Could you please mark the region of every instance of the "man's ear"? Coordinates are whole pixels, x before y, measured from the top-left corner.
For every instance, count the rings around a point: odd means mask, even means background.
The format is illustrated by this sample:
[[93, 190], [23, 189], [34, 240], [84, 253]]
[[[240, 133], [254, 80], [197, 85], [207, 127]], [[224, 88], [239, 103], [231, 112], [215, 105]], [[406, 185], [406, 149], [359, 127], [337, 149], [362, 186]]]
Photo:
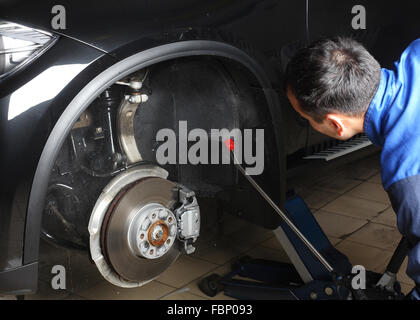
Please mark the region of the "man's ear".
[[327, 114], [326, 116], [326, 120], [333, 126], [338, 136], [342, 136], [344, 132], [344, 123], [343, 119], [340, 115], [334, 114]]

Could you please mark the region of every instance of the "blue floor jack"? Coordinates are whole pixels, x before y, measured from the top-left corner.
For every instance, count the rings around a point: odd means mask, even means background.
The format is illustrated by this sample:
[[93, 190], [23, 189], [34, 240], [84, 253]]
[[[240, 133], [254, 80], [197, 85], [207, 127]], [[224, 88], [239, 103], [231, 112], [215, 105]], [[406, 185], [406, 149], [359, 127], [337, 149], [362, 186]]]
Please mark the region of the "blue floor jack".
[[[290, 259], [292, 263], [288, 263], [245, 257], [240, 259], [233, 265], [232, 272], [224, 276], [213, 274], [201, 280], [199, 287], [201, 291], [210, 296], [214, 296], [223, 290], [225, 295], [240, 299], [271, 300], [275, 299], [284, 300], [361, 300], [404, 299], [400, 284], [396, 279], [396, 275], [407, 253], [407, 244], [406, 239], [402, 238], [389, 263], [384, 274], [364, 270], [362, 266], [352, 266], [347, 257], [334, 248], [301, 197], [295, 194], [289, 196], [285, 205], [285, 213], [280, 209], [235, 160], [235, 165], [242, 174], [281, 217], [282, 221], [280, 225], [274, 232]], [[252, 279], [253, 281], [233, 278], [236, 276]]]

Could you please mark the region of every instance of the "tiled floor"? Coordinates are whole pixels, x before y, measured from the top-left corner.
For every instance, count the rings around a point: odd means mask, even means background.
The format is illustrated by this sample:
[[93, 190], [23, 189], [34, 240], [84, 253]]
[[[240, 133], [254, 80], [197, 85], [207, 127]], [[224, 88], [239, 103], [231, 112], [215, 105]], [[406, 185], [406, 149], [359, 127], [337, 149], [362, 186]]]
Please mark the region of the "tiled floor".
[[[193, 255], [180, 257], [171, 267], [156, 279], [145, 286], [135, 289], [122, 289], [107, 283], [102, 277], [84, 253], [55, 247], [42, 241], [41, 250], [39, 293], [35, 295], [27, 295], [26, 299], [185, 299], [210, 299], [198, 289], [197, 284], [201, 278], [212, 273], [224, 274], [229, 271], [232, 260], [245, 254], [252, 257], [288, 261], [287, 256], [271, 231], [252, 225], [235, 217], [225, 216], [221, 233], [217, 223], [209, 221], [202, 231], [197, 250]], [[362, 265], [368, 269], [378, 272], [383, 271], [401, 237], [396, 227], [396, 220], [387, 195], [381, 185], [380, 176], [379, 158], [377, 154], [344, 166], [320, 178], [308, 177], [297, 183], [296, 190], [303, 197], [328, 236], [337, 249], [347, 255], [352, 263]], [[50, 285], [52, 276], [51, 267], [56, 264], [65, 265], [67, 274], [67, 290], [53, 290]], [[405, 275], [406, 261], [397, 277], [402, 285], [403, 291], [407, 293], [413, 285], [411, 280]], [[211, 299], [232, 299], [221, 293]]]

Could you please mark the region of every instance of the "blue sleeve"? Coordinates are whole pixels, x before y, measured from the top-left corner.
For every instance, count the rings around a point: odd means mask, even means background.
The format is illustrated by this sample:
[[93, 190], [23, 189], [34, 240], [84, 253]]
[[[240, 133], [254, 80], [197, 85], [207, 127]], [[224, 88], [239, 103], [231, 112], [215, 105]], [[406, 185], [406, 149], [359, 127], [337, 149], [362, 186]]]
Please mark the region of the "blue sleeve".
[[393, 184], [388, 190], [388, 192], [393, 208], [397, 215], [397, 224], [400, 232], [408, 241], [409, 245], [407, 273], [408, 276], [413, 279], [418, 286], [420, 285], [420, 175], [415, 175], [401, 180]]
[[388, 189], [391, 184], [407, 177], [420, 174], [420, 39], [417, 39], [408, 46], [401, 56], [400, 60], [395, 63], [395, 70], [390, 76], [387, 87], [387, 95], [389, 99], [387, 108], [383, 113], [380, 126], [384, 139], [383, 149], [381, 157], [381, 162], [383, 170], [382, 175], [385, 189]]

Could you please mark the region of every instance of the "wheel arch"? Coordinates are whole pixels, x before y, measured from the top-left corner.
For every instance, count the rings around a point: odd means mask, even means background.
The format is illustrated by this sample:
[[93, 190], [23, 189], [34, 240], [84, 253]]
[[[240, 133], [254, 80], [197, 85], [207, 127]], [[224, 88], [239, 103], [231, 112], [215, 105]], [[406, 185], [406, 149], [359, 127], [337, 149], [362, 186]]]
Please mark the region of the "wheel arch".
[[[282, 140], [283, 131], [281, 111], [277, 95], [272, 88], [266, 73], [256, 60], [240, 49], [228, 44], [216, 41], [198, 40], [191, 40], [166, 44], [139, 52], [121, 60], [102, 72], [89, 82], [73, 99], [68, 105], [54, 126], [42, 151], [35, 173], [30, 192], [25, 227], [23, 261], [24, 265], [34, 262], [38, 260], [40, 234], [41, 230], [43, 209], [51, 170], [58, 154], [75, 121], [79, 118], [82, 113], [102, 91], [119, 79], [140, 69], [165, 61], [188, 56], [213, 56], [225, 58], [236, 61], [250, 71], [264, 91], [275, 132], [281, 172], [285, 173], [284, 144]], [[280, 200], [284, 204], [284, 197]]]

